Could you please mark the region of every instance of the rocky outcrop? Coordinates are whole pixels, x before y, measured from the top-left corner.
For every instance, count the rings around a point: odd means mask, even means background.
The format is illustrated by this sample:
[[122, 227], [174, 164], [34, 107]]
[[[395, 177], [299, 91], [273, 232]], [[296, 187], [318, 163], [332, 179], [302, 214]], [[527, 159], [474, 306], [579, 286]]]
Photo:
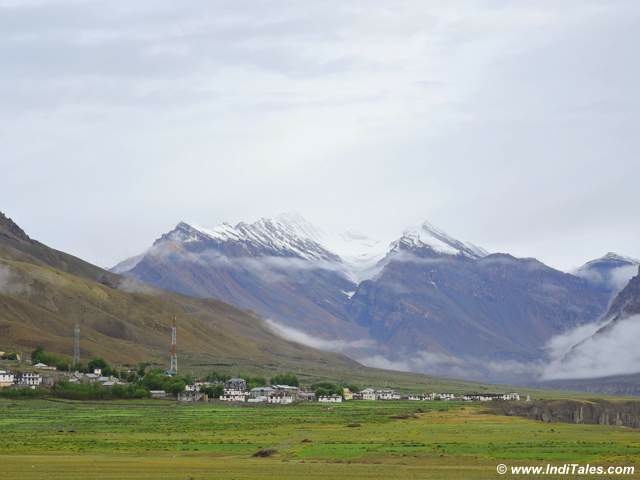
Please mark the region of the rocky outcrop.
[[640, 270], [637, 275], [631, 279], [627, 285], [617, 296], [611, 304], [608, 315], [612, 317], [625, 318], [634, 315], [640, 314]]
[[31, 240], [28, 236], [11, 218], [7, 217], [4, 213], [0, 212], [0, 235], [10, 239], [26, 242], [31, 242]]
[[568, 400], [542, 400], [531, 402], [506, 402], [490, 406], [493, 412], [510, 416], [518, 416], [546, 422], [552, 422], [625, 426], [635, 428], [640, 428], [640, 401], [627, 401], [613, 402], [601, 400], [586, 401]]

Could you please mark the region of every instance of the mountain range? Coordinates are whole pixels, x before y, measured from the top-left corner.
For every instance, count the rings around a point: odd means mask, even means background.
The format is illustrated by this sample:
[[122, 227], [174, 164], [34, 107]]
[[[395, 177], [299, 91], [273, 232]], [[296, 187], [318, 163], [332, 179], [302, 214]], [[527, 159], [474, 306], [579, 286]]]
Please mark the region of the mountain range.
[[368, 368], [339, 353], [318, 350], [283, 338], [275, 333], [256, 315], [217, 300], [195, 298], [154, 288], [100, 268], [71, 255], [51, 248], [31, 238], [11, 219], [0, 213], [0, 350], [28, 353], [38, 345], [69, 359], [73, 348], [73, 332], [75, 323], [80, 325], [81, 360], [85, 362], [93, 356], [101, 356], [116, 365], [135, 365], [139, 362], [149, 362], [161, 367], [167, 367], [172, 316], [177, 316], [179, 368], [183, 371], [205, 372], [215, 370], [234, 374], [243, 373], [269, 375], [290, 370], [307, 379], [347, 380], [362, 384], [409, 386], [420, 385], [455, 391], [484, 388], [480, 385], [446, 380], [420, 375]]
[[249, 223], [223, 224], [210, 229], [181, 222], [172, 230], [160, 236], [147, 251], [114, 267], [112, 271], [163, 289], [204, 298], [215, 298], [266, 317], [276, 331], [290, 339], [339, 351], [370, 365], [451, 375], [467, 378], [511, 381], [526, 378], [529, 364], [545, 360], [545, 345], [553, 337], [595, 321], [603, 315], [617, 290], [620, 268], [628, 268], [633, 260], [609, 254], [570, 273], [562, 272], [531, 258], [517, 258], [507, 253], [490, 253], [472, 243], [461, 241], [429, 223], [407, 229], [389, 244], [355, 232], [328, 234], [294, 213]]

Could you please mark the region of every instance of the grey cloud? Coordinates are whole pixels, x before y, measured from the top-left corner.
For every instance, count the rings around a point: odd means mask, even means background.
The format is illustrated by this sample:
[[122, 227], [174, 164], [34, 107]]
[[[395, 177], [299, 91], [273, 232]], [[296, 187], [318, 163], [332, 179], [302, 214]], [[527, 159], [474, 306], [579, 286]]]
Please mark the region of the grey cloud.
[[358, 228], [390, 242], [407, 226], [428, 219], [493, 251], [505, 251], [520, 257], [534, 256], [566, 270], [608, 251], [640, 257], [637, 241], [640, 227], [633, 219], [638, 177], [638, 65], [635, 60], [640, 8], [637, 2], [403, 2], [391, 8], [384, 1], [359, 2], [185, 1], [6, 1], [0, 2], [0, 104], [0, 139], [3, 171], [2, 206], [36, 238], [104, 266], [137, 253], [179, 218], [188, 217], [205, 224], [267, 216], [295, 207], [328, 229]]

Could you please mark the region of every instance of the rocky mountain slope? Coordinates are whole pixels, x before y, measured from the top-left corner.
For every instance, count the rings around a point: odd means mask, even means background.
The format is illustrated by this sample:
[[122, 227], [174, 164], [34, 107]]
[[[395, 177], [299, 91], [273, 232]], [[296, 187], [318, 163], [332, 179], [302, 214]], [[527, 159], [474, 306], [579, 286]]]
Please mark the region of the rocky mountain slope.
[[[346, 273], [346, 268], [339, 257], [322, 246], [309, 236], [302, 236], [302, 227], [279, 220], [261, 219], [251, 224], [239, 223], [235, 227], [225, 224], [211, 230], [197, 228], [182, 222], [173, 230], [161, 236], [145, 254], [124, 274], [157, 287], [203, 298], [216, 298], [242, 308], [252, 310], [267, 318], [275, 319], [284, 324], [330, 337], [340, 331], [343, 338], [354, 338], [367, 334], [355, 324], [347, 320], [348, 293], [355, 291], [356, 286]], [[114, 269], [122, 271], [122, 264]]]
[[631, 279], [623, 290], [616, 296], [611, 305], [607, 314], [607, 317], [612, 318], [613, 321], [617, 321], [636, 315], [640, 315], [640, 268], [639, 268], [636, 275]]
[[437, 251], [406, 236], [399, 240], [386, 259], [384, 269], [373, 279], [361, 283], [349, 306], [352, 318], [370, 331], [377, 340], [388, 348], [387, 355], [393, 359], [404, 357], [414, 358], [415, 365], [429, 364], [449, 373], [462, 370], [469, 376], [509, 379], [526, 376], [526, 363], [544, 358], [543, 347], [552, 336], [598, 318], [608, 302], [608, 293], [579, 278], [553, 269], [534, 259], [520, 259], [504, 254], [479, 255], [472, 251], [454, 255]]
[[498, 362], [527, 362], [542, 359], [545, 342], [554, 335], [597, 318], [605, 311], [610, 295], [609, 288], [573, 275], [560, 272], [532, 259], [520, 259], [504, 254], [491, 254], [471, 243], [460, 241], [428, 223], [407, 230], [388, 247], [361, 234], [342, 235], [341, 239], [328, 235], [295, 214], [234, 225], [223, 224], [210, 230], [180, 222], [174, 230], [161, 236], [147, 252], [118, 266], [114, 270], [155, 286], [191, 295], [216, 298], [252, 310], [285, 326], [325, 340], [347, 345], [344, 350], [355, 357], [376, 364], [420, 371], [438, 371], [474, 378], [502, 378], [513, 371]]

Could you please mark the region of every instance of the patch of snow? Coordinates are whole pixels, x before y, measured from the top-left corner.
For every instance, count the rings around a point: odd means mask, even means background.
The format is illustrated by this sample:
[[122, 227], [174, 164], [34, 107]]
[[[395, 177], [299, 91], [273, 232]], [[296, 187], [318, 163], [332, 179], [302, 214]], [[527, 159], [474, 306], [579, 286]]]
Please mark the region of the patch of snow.
[[421, 248], [427, 247], [438, 253], [449, 255], [456, 255], [460, 254], [473, 258], [481, 258], [487, 256], [488, 252], [482, 248], [468, 242], [463, 242], [455, 239], [437, 228], [428, 222], [424, 222], [422, 225], [405, 230], [401, 239], [395, 242], [393, 248], [397, 248], [401, 244], [408, 245], [412, 247]]

